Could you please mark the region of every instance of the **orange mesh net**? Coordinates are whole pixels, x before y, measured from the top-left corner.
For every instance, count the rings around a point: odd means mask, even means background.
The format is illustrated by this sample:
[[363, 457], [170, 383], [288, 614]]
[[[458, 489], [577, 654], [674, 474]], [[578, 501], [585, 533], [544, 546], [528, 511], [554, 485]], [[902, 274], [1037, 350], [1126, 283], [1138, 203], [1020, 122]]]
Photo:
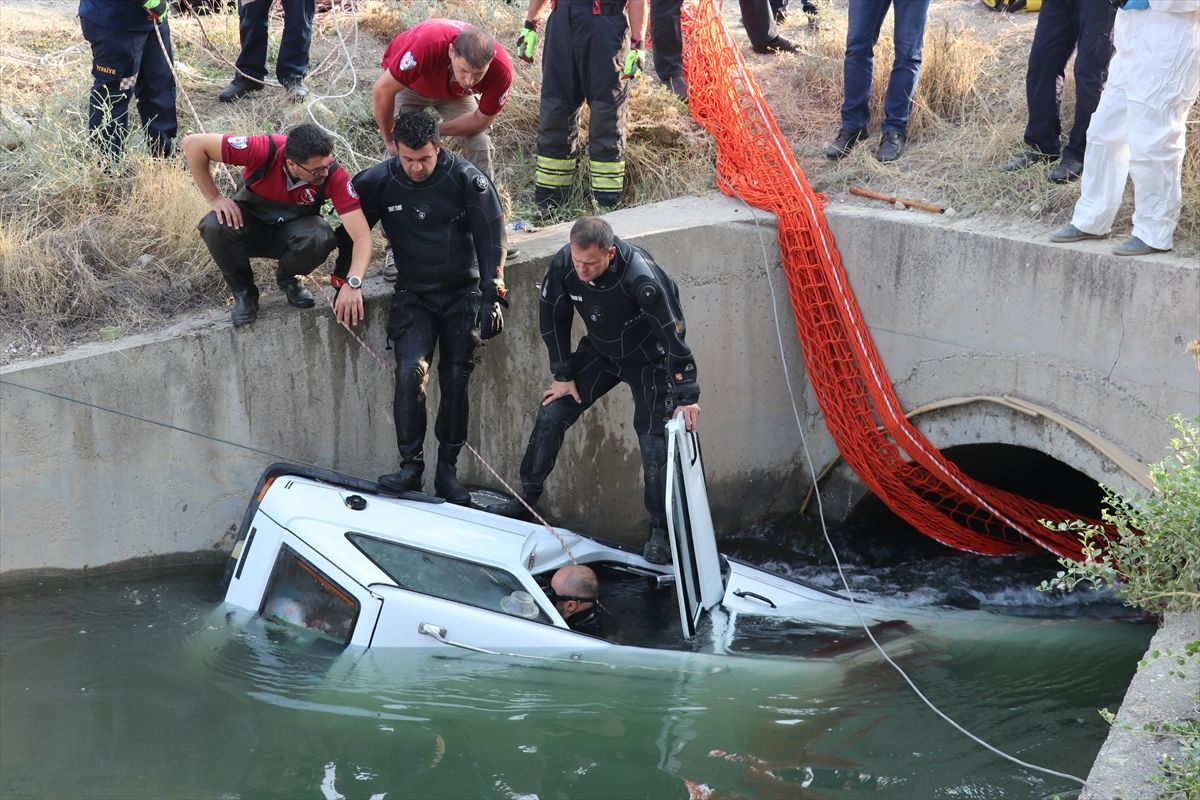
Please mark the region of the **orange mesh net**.
[[981, 554], [1000, 555], [1035, 552], [1041, 547], [1061, 556], [1079, 557], [1079, 545], [1074, 534], [1047, 530], [1037, 521], [1072, 519], [1078, 515], [976, 482], [947, 460], [904, 416], [851, 290], [822, 211], [824, 198], [812, 191], [781, 134], [759, 88], [746, 67], [739, 48], [723, 24], [716, 0], [688, 0], [683, 9], [684, 60], [691, 113], [716, 139], [718, 183], [722, 191], [777, 216], [780, 251], [807, 372], [828, 428], [844, 459], [871, 491], [914, 528], [948, 546]]

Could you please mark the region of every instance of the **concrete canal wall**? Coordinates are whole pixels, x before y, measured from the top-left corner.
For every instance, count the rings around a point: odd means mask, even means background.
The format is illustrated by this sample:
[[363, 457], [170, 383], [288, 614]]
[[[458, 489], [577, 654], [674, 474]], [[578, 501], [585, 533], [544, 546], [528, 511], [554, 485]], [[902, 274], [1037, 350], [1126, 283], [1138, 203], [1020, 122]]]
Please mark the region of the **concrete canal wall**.
[[[392, 377], [376, 358], [338, 327], [324, 308], [296, 312], [274, 296], [253, 326], [237, 330], [217, 311], [160, 333], [82, 347], [61, 356], [0, 369], [2, 379], [119, 411], [125, 416], [0, 384], [0, 581], [142, 559], [221, 558], [259, 472], [274, 460], [299, 460], [366, 477], [397, 468], [391, 409]], [[1172, 411], [1195, 415], [1200, 409], [1200, 379], [1184, 345], [1199, 334], [1200, 267], [1181, 258], [1118, 259], [1101, 242], [1066, 248], [909, 212], [832, 206], [826, 211], [864, 315], [905, 409], [928, 408], [915, 419], [936, 446], [997, 442], [1033, 447], [1111, 485], [1129, 486], [1143, 463], [1162, 458], [1170, 431], [1163, 419]], [[610, 217], [618, 234], [648, 247], [679, 283], [702, 384], [702, 435], [715, 519], [725, 531], [798, 506], [808, 485], [796, 414], [818, 468], [837, 456], [806, 380], [778, 256], [773, 219], [718, 195], [617, 212]], [[537, 403], [549, 377], [536, 323], [538, 288], [548, 258], [567, 241], [565, 226], [515, 237], [524, 253], [507, 271], [513, 302], [504, 336], [487, 344], [472, 384], [471, 442], [504, 477], [514, 480]], [[639, 459], [628, 394], [618, 388], [570, 432], [543, 505], [562, 524], [631, 542], [643, 535]], [[384, 336], [390, 286], [374, 276], [368, 280], [368, 318], [360, 328], [367, 343], [390, 363]], [[862, 492], [858, 482], [834, 475], [825, 502], [836, 515]], [[496, 483], [466, 452], [460, 470], [468, 482]], [[138, 417], [255, 448], [250, 450], [141, 421]], [[777, 338], [768, 273], [775, 288], [781, 338]], [[795, 391], [795, 413], [785, 378], [785, 364]]]

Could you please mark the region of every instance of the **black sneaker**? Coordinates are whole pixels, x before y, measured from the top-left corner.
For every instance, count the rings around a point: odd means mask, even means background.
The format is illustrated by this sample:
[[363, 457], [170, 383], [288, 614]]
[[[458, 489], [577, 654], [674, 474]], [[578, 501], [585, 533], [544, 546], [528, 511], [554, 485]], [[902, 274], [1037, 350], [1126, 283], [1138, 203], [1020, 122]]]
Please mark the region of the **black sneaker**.
[[688, 100], [688, 86], [684, 77], [681, 75], [677, 76], [672, 76], [668, 81], [668, 87], [673, 94], [682, 102], [686, 103]]
[[249, 81], [239, 77], [234, 79], [218, 94], [218, 101], [227, 103], [235, 101], [253, 92], [261, 91], [263, 87], [261, 83]]
[[1064, 157], [1060, 162], [1051, 169], [1047, 177], [1049, 181], [1059, 184], [1067, 183], [1079, 179], [1083, 170], [1083, 162], [1075, 159]]
[[754, 52], [761, 54], [793, 53], [798, 51], [797, 46], [781, 36], [777, 36], [758, 46], [752, 48]]
[[866, 130], [860, 130], [853, 131], [841, 129], [833, 141], [825, 150], [826, 157], [832, 160], [839, 160], [847, 156], [853, 147], [860, 141], [866, 138]]
[[310, 91], [301, 78], [284, 83], [283, 85], [287, 93], [287, 98], [293, 102], [303, 102], [308, 98]]
[[1056, 156], [1045, 154], [1035, 150], [1027, 149], [1019, 153], [1001, 166], [1001, 171], [1007, 173], [1019, 172], [1038, 165], [1054, 160]]
[[396, 282], [398, 273], [393, 250], [389, 244], [385, 252], [383, 264], [381, 270], [381, 274], [384, 280], [390, 282]]
[[536, 500], [527, 500], [523, 502], [517, 498], [511, 497], [500, 503], [489, 506], [487, 512], [512, 519], [527, 521], [532, 521], [536, 518], [527, 506], [531, 507], [536, 511]]

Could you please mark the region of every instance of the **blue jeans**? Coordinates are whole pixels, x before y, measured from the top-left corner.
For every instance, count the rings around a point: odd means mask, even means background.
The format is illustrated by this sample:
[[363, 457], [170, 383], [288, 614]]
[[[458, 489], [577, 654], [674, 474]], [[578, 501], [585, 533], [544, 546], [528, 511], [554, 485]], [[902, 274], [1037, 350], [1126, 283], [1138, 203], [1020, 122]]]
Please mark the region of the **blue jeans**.
[[841, 110], [841, 128], [850, 131], [866, 130], [870, 119], [870, 102], [873, 71], [873, 50], [889, 7], [893, 7], [895, 57], [884, 102], [884, 120], [880, 130], [905, 134], [912, 109], [912, 103], [921, 64], [922, 50], [929, 0], [849, 0], [847, 41], [844, 65], [844, 100]]
[[[315, 0], [282, 0], [284, 15], [284, 27], [276, 65], [276, 75], [281, 84], [302, 80], [308, 72], [312, 25], [315, 9]], [[268, 15], [272, 0], [253, 0], [239, 6], [239, 29], [241, 49], [236, 65], [238, 70], [261, 81], [266, 75], [266, 62], [268, 47]]]

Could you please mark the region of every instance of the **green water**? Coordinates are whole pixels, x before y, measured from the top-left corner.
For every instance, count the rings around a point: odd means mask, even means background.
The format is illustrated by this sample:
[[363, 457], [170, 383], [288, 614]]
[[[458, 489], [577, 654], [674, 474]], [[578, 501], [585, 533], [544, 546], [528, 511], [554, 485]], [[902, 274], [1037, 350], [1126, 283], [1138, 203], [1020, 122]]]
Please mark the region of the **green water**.
[[[196, 574], [139, 580], [111, 580], [9, 593], [0, 600], [0, 797], [7, 798], [561, 798], [1036, 798], [1074, 795], [1078, 785], [1009, 764], [957, 733], [926, 709], [892, 669], [868, 652], [833, 661], [713, 657], [684, 653], [616, 656], [588, 663], [485, 656], [450, 650], [332, 654], [312, 651], [289, 639], [235, 628], [219, 612], [215, 575]], [[895, 657], [933, 701], [973, 732], [1023, 760], [1084, 776], [1107, 732], [1095, 709], [1117, 705], [1153, 630], [1146, 624], [1115, 620], [1017, 618], [981, 611], [924, 611], [924, 632], [899, 645]]]

